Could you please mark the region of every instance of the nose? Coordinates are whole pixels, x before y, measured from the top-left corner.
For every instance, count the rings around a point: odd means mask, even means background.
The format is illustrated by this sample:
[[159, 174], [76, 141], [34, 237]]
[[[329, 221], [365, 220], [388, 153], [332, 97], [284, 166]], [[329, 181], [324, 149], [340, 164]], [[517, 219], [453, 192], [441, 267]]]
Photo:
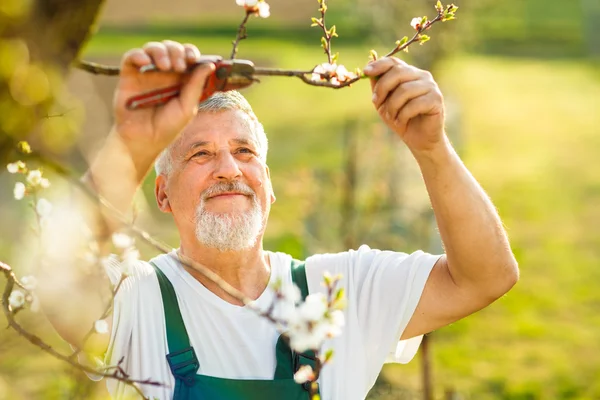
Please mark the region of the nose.
[[221, 181], [232, 181], [240, 178], [242, 174], [237, 161], [233, 155], [228, 151], [220, 151], [218, 154], [215, 167], [213, 174], [213, 179]]

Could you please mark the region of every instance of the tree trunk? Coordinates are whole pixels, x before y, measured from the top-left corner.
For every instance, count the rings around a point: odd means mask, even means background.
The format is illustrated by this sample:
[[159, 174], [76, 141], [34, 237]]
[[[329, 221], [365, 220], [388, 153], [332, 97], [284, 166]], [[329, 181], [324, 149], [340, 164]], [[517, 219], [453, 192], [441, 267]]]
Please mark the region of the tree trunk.
[[94, 25], [100, 12], [104, 0], [3, 0], [3, 5], [0, 9], [0, 57], [4, 62], [0, 69], [0, 113], [3, 117], [0, 123], [0, 162], [5, 163], [6, 157], [16, 141], [30, 137], [41, 117], [48, 115], [48, 111], [54, 100], [62, 89], [64, 77], [73, 61], [77, 58], [81, 49], [94, 31]]

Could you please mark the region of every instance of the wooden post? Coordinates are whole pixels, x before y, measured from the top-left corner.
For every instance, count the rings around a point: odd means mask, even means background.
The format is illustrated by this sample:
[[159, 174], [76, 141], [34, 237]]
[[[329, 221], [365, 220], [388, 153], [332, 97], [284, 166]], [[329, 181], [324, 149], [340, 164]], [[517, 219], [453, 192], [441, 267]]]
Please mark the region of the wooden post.
[[430, 352], [431, 340], [431, 334], [426, 334], [428, 335], [424, 335], [421, 346], [422, 368], [423, 400], [433, 400], [433, 389], [431, 367], [431, 356]]

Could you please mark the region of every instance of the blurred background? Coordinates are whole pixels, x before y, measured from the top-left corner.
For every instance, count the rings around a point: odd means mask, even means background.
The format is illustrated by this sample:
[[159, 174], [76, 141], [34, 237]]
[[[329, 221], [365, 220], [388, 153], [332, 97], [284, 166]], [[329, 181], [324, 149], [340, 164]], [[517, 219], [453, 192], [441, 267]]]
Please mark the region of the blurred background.
[[[600, 399], [600, 158], [600, 2], [593, 0], [551, 1], [541, 0], [458, 0], [457, 20], [432, 27], [431, 41], [399, 56], [433, 72], [445, 95], [448, 111], [447, 131], [465, 163], [492, 198], [504, 222], [521, 269], [521, 280], [512, 291], [484, 311], [428, 335], [425, 345], [409, 365], [386, 365], [368, 399], [413, 399]], [[269, 163], [277, 198], [266, 234], [265, 248], [304, 258], [316, 252], [338, 252], [366, 243], [375, 248], [412, 252], [418, 249], [436, 253], [442, 251], [432, 214], [417, 166], [402, 144], [380, 123], [372, 106], [368, 81], [340, 90], [310, 87], [297, 79], [272, 77], [243, 91], [263, 123], [270, 141]], [[84, 49], [82, 59], [116, 65], [125, 51], [151, 40], [170, 39], [197, 44], [203, 53], [227, 56], [244, 11], [232, 1], [107, 0], [94, 36]], [[42, 120], [38, 142], [82, 174], [111, 127], [111, 97], [117, 79], [73, 70], [68, 74], [68, 92]], [[366, 65], [370, 48], [384, 55], [401, 36], [413, 34], [409, 22], [415, 16], [434, 16], [434, 0], [330, 0], [327, 19], [341, 36], [333, 41], [333, 50], [340, 53], [339, 62], [351, 70]], [[311, 16], [318, 16], [317, 0], [270, 0], [272, 17], [250, 19], [247, 40], [241, 42], [238, 56], [264, 66], [306, 70], [327, 60], [320, 47], [320, 29], [309, 27]], [[0, 331], [0, 399], [105, 399], [104, 383], [96, 383], [40, 351], [9, 329]], [[33, 237], [29, 226], [32, 216], [25, 203], [12, 199], [15, 177], [4, 170], [0, 177], [0, 259], [12, 264], [21, 276], [20, 261]], [[138, 199], [140, 225], [175, 248], [179, 244], [172, 222], [156, 210], [153, 193], [154, 174], [148, 175]], [[21, 322], [61, 351], [69, 351], [40, 314], [20, 313]], [[154, 256], [153, 250], [142, 247], [144, 257]], [[52, 176], [54, 190], [59, 190], [60, 179]], [[1, 117], [5, 127], [11, 116], [5, 112]]]

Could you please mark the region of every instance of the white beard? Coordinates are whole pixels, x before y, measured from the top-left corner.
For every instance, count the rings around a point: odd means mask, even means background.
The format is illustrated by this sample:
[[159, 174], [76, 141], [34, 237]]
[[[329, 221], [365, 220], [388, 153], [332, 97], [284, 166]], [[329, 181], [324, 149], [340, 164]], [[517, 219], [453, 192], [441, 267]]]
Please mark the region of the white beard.
[[[220, 183], [212, 186], [203, 193], [200, 203], [196, 211], [196, 237], [200, 243], [207, 247], [214, 248], [220, 251], [238, 251], [248, 249], [254, 246], [263, 226], [263, 214], [254, 192], [247, 185], [237, 182], [230, 183]], [[206, 200], [209, 196], [228, 191], [240, 192], [250, 196], [253, 204], [248, 211], [228, 213], [214, 213], [206, 210]]]

